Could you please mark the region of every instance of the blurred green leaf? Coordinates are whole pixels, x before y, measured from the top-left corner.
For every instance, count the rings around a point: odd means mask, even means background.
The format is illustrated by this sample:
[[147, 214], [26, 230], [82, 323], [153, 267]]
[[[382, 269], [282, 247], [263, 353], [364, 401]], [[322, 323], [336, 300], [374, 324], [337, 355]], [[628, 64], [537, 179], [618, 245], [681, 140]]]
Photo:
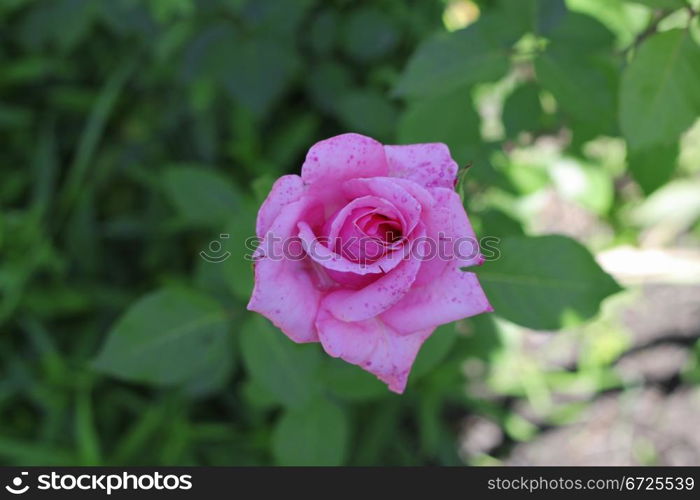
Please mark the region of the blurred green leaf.
[[322, 368], [322, 376], [324, 387], [335, 396], [344, 400], [355, 401], [371, 400], [386, 397], [387, 393], [386, 385], [378, 380], [377, 377], [356, 366], [336, 358], [329, 358], [324, 361]]
[[213, 79], [242, 107], [246, 108], [257, 116], [264, 116], [286, 89], [298, 68], [299, 60], [293, 44], [280, 37], [265, 36], [251, 37], [245, 35], [231, 22], [222, 21], [210, 25], [189, 43], [184, 53], [181, 74], [187, 83], [199, 79]]
[[497, 80], [505, 74], [508, 68], [508, 51], [511, 44], [515, 41], [506, 30], [501, 18], [484, 18], [462, 30], [450, 33], [441, 33], [423, 43], [413, 55], [395, 88], [397, 94], [414, 98], [435, 96], [466, 85]]
[[468, 89], [462, 87], [441, 96], [420, 100], [411, 104], [401, 116], [398, 127], [398, 142], [404, 144], [431, 142], [442, 142], [447, 144], [453, 157], [462, 166], [473, 160], [481, 146], [480, 123], [480, 118], [475, 109]]
[[504, 20], [507, 16], [509, 22], [520, 26], [521, 34], [532, 33], [539, 35], [545, 35], [555, 29], [565, 16], [567, 12], [566, 4], [564, 0], [500, 0], [499, 5], [502, 10], [500, 14]]
[[482, 237], [497, 237], [501, 238], [505, 236], [519, 236], [524, 234], [522, 226], [520, 222], [502, 211], [495, 209], [488, 209], [478, 213], [478, 220], [480, 220], [480, 228], [476, 233]]
[[631, 173], [644, 192], [648, 195], [668, 182], [672, 177], [676, 169], [679, 147], [677, 143], [666, 145], [657, 145], [646, 148], [637, 149], [629, 151], [627, 159], [629, 169]]
[[377, 92], [356, 90], [339, 97], [336, 105], [337, 113], [340, 120], [349, 130], [366, 134], [381, 140], [392, 140], [397, 114], [396, 107], [381, 94]]
[[218, 303], [205, 295], [182, 288], [164, 288], [145, 296], [130, 307], [115, 324], [108, 334], [105, 343], [93, 363], [98, 371], [127, 380], [157, 385], [170, 385], [188, 382], [205, 370], [212, 369], [219, 364], [229, 362], [225, 359], [230, 356], [228, 325], [225, 313]]
[[317, 14], [312, 22], [311, 28], [308, 33], [310, 47], [318, 54], [325, 55], [333, 51], [337, 40], [339, 17], [338, 12], [331, 9], [327, 9]]
[[242, 300], [248, 301], [253, 290], [254, 274], [252, 256], [257, 244], [255, 229], [256, 216], [257, 212], [256, 207], [251, 201], [245, 200], [237, 212], [231, 214], [222, 234], [225, 238], [220, 240], [221, 246], [219, 251], [215, 253], [216, 248], [210, 248], [199, 255], [210, 261], [212, 266], [220, 266], [220, 270], [232, 292], [235, 296]]
[[309, 94], [314, 103], [322, 110], [328, 112], [332, 112], [336, 110], [338, 96], [346, 94], [352, 86], [352, 73], [344, 66], [340, 64], [332, 62], [325, 62], [310, 68], [306, 83]]
[[306, 405], [319, 390], [318, 372], [320, 365], [318, 345], [297, 345], [275, 328], [265, 319], [258, 315], [251, 315], [240, 330], [241, 345], [244, 363], [254, 381], [262, 386], [281, 403], [291, 408], [300, 408]]
[[81, 190], [84, 186], [88, 172], [89, 167], [94, 164], [94, 159], [98, 145], [104, 133], [109, 117], [114, 111], [118, 99], [124, 88], [128, 79], [137, 66], [138, 58], [131, 56], [116, 67], [102, 87], [83, 129], [63, 186], [62, 199], [62, 207], [65, 211], [69, 211], [81, 196]]
[[90, 466], [101, 465], [101, 456], [99, 435], [96, 427], [93, 413], [92, 396], [90, 390], [83, 389], [78, 392], [76, 403], [75, 433], [77, 438], [81, 465]]
[[439, 326], [425, 342], [421, 348], [417, 356], [411, 371], [410, 378], [411, 381], [416, 381], [428, 373], [442, 361], [448, 355], [450, 350], [457, 340], [456, 323], [450, 323], [450, 324]]
[[540, 101], [540, 89], [537, 84], [530, 82], [517, 87], [514, 92], [507, 97], [503, 106], [503, 114], [502, 118], [507, 137], [515, 139], [522, 132], [528, 132], [537, 133], [543, 130], [546, 124], [545, 114]]
[[226, 71], [223, 77], [225, 87], [241, 106], [246, 107], [258, 115], [264, 115], [281, 96], [291, 82], [299, 66], [299, 59], [293, 45], [280, 40], [273, 40], [268, 37], [255, 40], [238, 40], [234, 49], [229, 51], [225, 67]]
[[570, 12], [560, 26], [551, 33], [549, 45], [544, 53], [535, 60], [535, 67], [538, 81], [542, 87], [551, 92], [573, 131], [576, 140], [584, 140], [607, 134], [615, 134], [617, 122], [618, 69], [613, 54], [613, 36], [604, 26], [588, 16]]
[[217, 171], [203, 167], [179, 165], [169, 167], [164, 171], [162, 184], [165, 194], [176, 209], [183, 221], [191, 225], [209, 227], [219, 227], [237, 211], [240, 205], [240, 197], [230, 180]]
[[603, 299], [621, 290], [619, 285], [599, 267], [587, 249], [574, 240], [558, 235], [533, 237], [520, 237], [514, 236], [503, 238], [499, 244], [500, 255], [497, 259], [487, 262], [476, 271], [483, 287], [497, 315], [525, 327], [542, 330], [553, 330], [591, 318], [597, 313]]
[[624, 0], [628, 2], [642, 4], [653, 8], [674, 9], [679, 9], [683, 8], [687, 6], [686, 0]]
[[349, 427], [346, 416], [340, 408], [324, 399], [316, 399], [307, 406], [286, 411], [277, 423], [273, 432], [273, 452], [277, 464], [287, 466], [337, 466], [345, 463], [349, 441]]
[[620, 109], [620, 125], [632, 151], [647, 149], [656, 146], [663, 146], [678, 142], [681, 134], [690, 127], [700, 114], [700, 94], [697, 89], [700, 88], [700, 48], [687, 30], [671, 30], [653, 36], [643, 43], [638, 53], [623, 73], [620, 91], [621, 100]]
[[[61, 51], [67, 52], [73, 49], [86, 37], [99, 13], [102, 3], [89, 0], [56, 0], [49, 2], [43, 2], [30, 11], [29, 15], [25, 17], [21, 26], [23, 40], [27, 45], [35, 47], [48, 44], [56, 44]], [[61, 19], [62, 23], [56, 23], [57, 19]]]
[[359, 61], [367, 61], [384, 57], [396, 47], [399, 41], [399, 33], [394, 24], [394, 20], [375, 7], [362, 7], [349, 14], [344, 21], [342, 32], [342, 48], [348, 56]]
[[33, 466], [73, 466], [77, 463], [76, 456], [67, 449], [53, 445], [49, 443], [38, 443], [27, 441], [18, 440], [8, 437], [0, 436], [0, 457], [5, 462], [21, 465], [22, 467]]

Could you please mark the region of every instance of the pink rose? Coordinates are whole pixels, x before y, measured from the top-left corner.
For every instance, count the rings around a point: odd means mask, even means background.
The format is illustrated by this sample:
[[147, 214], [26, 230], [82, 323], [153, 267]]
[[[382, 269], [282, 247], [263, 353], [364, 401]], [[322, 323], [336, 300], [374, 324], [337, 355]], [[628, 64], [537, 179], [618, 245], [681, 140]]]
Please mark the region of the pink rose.
[[393, 392], [402, 393], [419, 348], [439, 325], [492, 310], [475, 274], [459, 269], [483, 263], [476, 239], [459, 196], [455, 193], [457, 167], [444, 143], [386, 146], [366, 136], [346, 133], [320, 142], [309, 150], [300, 175], [286, 175], [277, 180], [258, 213], [256, 231], [261, 243], [256, 252], [255, 287], [247, 309], [263, 314], [295, 342], [320, 342], [328, 354], [359, 366], [379, 377]]

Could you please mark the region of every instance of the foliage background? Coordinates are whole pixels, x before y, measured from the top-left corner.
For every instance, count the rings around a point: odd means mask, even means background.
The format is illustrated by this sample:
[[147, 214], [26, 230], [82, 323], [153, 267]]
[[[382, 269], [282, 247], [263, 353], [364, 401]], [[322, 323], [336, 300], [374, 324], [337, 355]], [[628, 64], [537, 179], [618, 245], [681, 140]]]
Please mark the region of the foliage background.
[[[508, 463], [514, 449], [578, 420], [601, 394], [633, 394], [650, 383], [639, 366], [621, 373], [618, 360], [634, 349], [637, 333], [615, 315], [648, 280], [682, 282], [678, 294], [698, 283], [697, 260], [663, 252], [680, 248], [694, 257], [700, 235], [700, 33], [697, 0], [638, 0], [322, 1], [312, 0], [1, 0], [0, 15], [0, 463], [9, 465], [174, 464], [190, 465], [317, 464], [387, 465]], [[257, 208], [276, 176], [298, 171], [307, 148], [316, 141], [346, 131], [365, 133], [387, 143], [446, 142], [461, 165], [470, 164], [459, 185], [479, 235], [501, 236], [501, 257], [478, 271], [497, 312], [440, 328], [421, 352], [404, 396], [393, 395], [369, 374], [321, 354], [319, 345], [293, 345], [265, 320], [244, 311], [252, 282], [250, 264], [242, 258]], [[682, 342], [686, 353], [663, 388], [691, 392], [692, 416], [698, 413], [699, 350], [697, 324]], [[629, 463], [668, 463], [649, 440], [634, 444]], [[678, 305], [671, 299], [659, 311], [661, 325], [672, 323]], [[200, 252], [231, 256], [216, 264], [202, 259]], [[699, 443], [682, 462], [700, 464]], [[574, 353], [552, 363], [551, 350]], [[540, 463], [556, 461], [546, 452]], [[647, 248], [660, 252], [643, 259]]]

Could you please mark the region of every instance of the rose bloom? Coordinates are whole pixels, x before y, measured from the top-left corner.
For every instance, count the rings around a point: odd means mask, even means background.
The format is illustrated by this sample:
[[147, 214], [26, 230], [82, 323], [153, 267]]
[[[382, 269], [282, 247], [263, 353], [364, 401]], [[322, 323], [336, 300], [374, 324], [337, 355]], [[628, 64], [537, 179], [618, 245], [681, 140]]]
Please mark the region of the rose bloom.
[[319, 142], [309, 150], [300, 175], [285, 175], [276, 181], [258, 213], [256, 232], [261, 241], [255, 256], [255, 286], [247, 309], [263, 314], [296, 343], [320, 342], [328, 354], [359, 366], [379, 377], [393, 392], [403, 393], [412, 364], [421, 346], [439, 325], [493, 310], [474, 273], [460, 270], [484, 262], [462, 202], [454, 189], [458, 169], [445, 144], [384, 145], [360, 134], [344, 134]]

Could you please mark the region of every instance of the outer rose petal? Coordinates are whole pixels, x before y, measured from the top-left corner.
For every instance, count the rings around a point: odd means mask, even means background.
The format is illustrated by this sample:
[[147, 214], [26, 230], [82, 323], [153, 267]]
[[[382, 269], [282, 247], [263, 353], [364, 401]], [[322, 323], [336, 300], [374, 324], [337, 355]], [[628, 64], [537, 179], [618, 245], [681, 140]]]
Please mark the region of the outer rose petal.
[[446, 246], [448, 253], [445, 257], [457, 259], [460, 267], [468, 267], [481, 265], [484, 261], [479, 248], [479, 242], [472, 227], [460, 197], [453, 189], [439, 188], [434, 188], [429, 190], [436, 201], [434, 210], [430, 219], [426, 224], [432, 230], [442, 234], [450, 240]]
[[475, 274], [461, 271], [455, 262], [445, 267], [442, 275], [422, 286], [415, 286], [407, 293], [403, 299], [381, 316], [382, 321], [391, 328], [400, 334], [409, 334], [414, 331], [437, 326], [493, 310], [479, 283]]
[[310, 184], [322, 183], [324, 186], [329, 185], [334, 191], [344, 181], [352, 178], [363, 177], [386, 176], [388, 171], [384, 147], [378, 142], [373, 139], [359, 134], [350, 133], [340, 135], [318, 142], [309, 150], [302, 168], [301, 176], [305, 183]]
[[256, 233], [259, 238], [263, 238], [265, 234], [285, 206], [300, 199], [304, 190], [304, 184], [300, 176], [294, 175], [286, 175], [281, 177], [274, 183], [268, 196], [261, 206], [257, 216], [256, 229]]
[[[296, 342], [318, 342], [314, 321], [322, 294], [316, 287], [313, 281], [313, 274], [308, 259], [296, 260], [285, 258], [263, 257], [255, 263], [255, 286], [247, 309], [258, 312], [269, 319], [291, 339]], [[284, 241], [292, 235], [298, 219], [307, 207], [305, 200], [300, 200], [285, 206], [284, 210], [275, 220], [268, 231], [268, 235], [275, 236], [277, 241], [273, 244], [274, 256], [282, 256]], [[298, 253], [295, 249], [294, 254]]]
[[339, 320], [322, 308], [316, 322], [320, 340], [326, 352], [333, 357], [339, 357], [347, 362], [355, 364], [372, 373], [388, 385], [390, 390], [400, 394], [405, 390], [409, 373], [419, 349], [423, 343], [434, 331], [433, 327], [407, 335], [399, 335], [377, 318], [364, 321], [347, 323]]
[[431, 249], [432, 257], [426, 257], [416, 279], [414, 288], [420, 287], [433, 282], [441, 277], [449, 266], [468, 267], [483, 264], [483, 258], [480, 252], [478, 241], [468, 219], [460, 198], [453, 190], [444, 188], [429, 188], [431, 198], [435, 200], [435, 205], [428, 211], [424, 211], [424, 220]]
[[441, 143], [427, 143], [423, 144], [403, 145], [392, 145], [384, 146], [389, 167], [389, 176], [411, 180], [425, 187], [444, 187], [453, 189], [455, 184], [458, 166], [451, 156], [448, 147]]

